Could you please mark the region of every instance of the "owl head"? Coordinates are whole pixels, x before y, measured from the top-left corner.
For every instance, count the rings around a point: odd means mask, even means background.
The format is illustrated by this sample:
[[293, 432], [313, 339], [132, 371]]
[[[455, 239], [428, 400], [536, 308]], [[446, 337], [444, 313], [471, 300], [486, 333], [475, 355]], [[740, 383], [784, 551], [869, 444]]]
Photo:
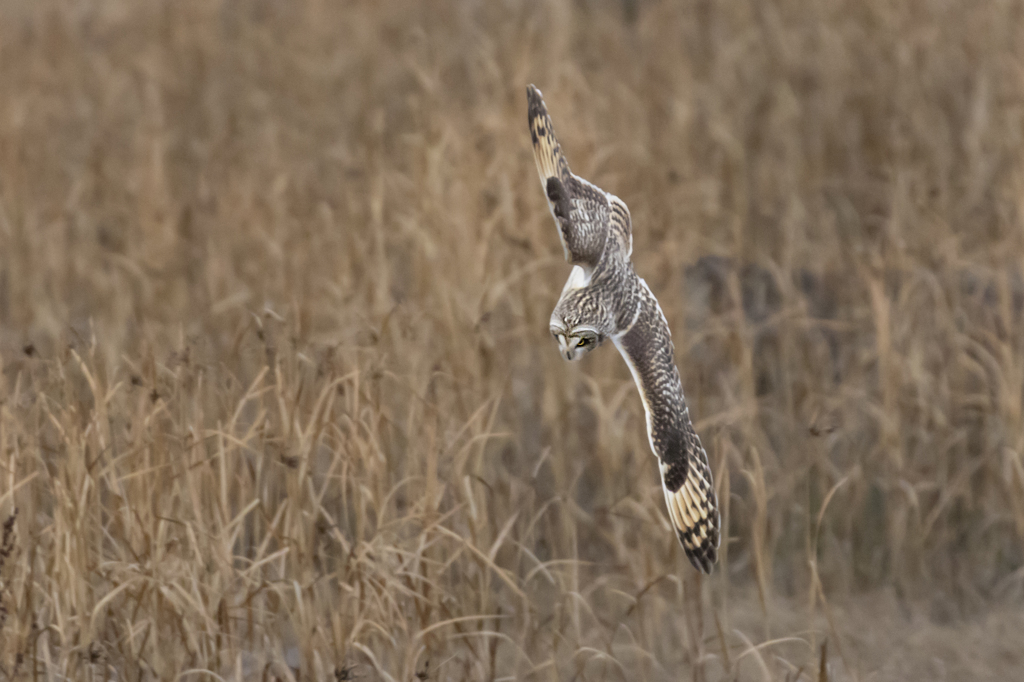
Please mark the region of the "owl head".
[[595, 327], [585, 324], [567, 324], [567, 321], [556, 316], [552, 316], [550, 324], [550, 332], [558, 343], [560, 355], [571, 362], [579, 359], [602, 344], [604, 337]]

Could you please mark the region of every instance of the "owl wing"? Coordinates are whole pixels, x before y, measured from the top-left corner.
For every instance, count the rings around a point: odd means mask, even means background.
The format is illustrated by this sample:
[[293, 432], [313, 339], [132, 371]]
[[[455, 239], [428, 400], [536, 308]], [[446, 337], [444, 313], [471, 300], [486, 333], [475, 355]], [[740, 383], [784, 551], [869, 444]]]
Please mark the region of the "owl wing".
[[555, 135], [550, 117], [540, 91], [531, 84], [527, 89], [529, 125], [537, 169], [552, 213], [559, 229], [559, 235], [567, 262], [580, 266], [589, 274], [599, 263], [610, 234], [615, 237], [614, 243], [628, 255], [631, 250], [630, 222], [628, 209], [622, 201], [572, 173]]
[[613, 337], [616, 346], [630, 368], [644, 405], [649, 441], [658, 459], [669, 516], [689, 561], [701, 572], [710, 573], [716, 560], [720, 539], [720, 516], [707, 455], [692, 425], [684, 398], [669, 328], [659, 304], [641, 278], [641, 296], [636, 320], [622, 333]]

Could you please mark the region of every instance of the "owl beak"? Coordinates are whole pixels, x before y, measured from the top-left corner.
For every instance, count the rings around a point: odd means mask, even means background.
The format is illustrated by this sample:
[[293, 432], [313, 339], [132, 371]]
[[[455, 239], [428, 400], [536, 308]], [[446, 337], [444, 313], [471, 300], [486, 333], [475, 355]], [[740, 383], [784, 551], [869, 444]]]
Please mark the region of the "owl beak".
[[570, 361], [573, 359], [572, 354], [572, 350], [569, 346], [568, 340], [564, 334], [558, 334], [556, 338], [559, 346], [560, 353], [565, 359]]

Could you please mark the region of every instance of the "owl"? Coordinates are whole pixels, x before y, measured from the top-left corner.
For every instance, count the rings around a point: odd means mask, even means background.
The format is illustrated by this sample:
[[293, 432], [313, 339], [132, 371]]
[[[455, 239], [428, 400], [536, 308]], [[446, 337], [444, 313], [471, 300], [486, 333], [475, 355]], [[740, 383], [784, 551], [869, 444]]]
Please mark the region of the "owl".
[[550, 319], [549, 327], [563, 358], [573, 362], [610, 340], [624, 359], [638, 389], [645, 412], [649, 443], [657, 458], [669, 517], [687, 557], [697, 570], [709, 574], [716, 560], [720, 539], [720, 515], [707, 455], [692, 425], [674, 355], [670, 329], [659, 304], [646, 282], [635, 273], [632, 261], [632, 228], [629, 210], [622, 200], [572, 173], [557, 139], [540, 90], [531, 85], [527, 88], [529, 127], [538, 174], [558, 231], [564, 254], [572, 269]]

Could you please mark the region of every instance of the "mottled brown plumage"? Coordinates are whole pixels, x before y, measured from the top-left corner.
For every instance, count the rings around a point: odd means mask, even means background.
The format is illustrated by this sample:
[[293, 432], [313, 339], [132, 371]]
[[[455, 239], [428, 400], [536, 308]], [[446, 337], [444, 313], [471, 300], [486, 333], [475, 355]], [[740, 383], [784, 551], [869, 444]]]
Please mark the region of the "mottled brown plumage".
[[550, 329], [566, 359], [575, 360], [611, 338], [630, 369], [643, 402], [650, 445], [658, 458], [668, 513], [687, 557], [698, 570], [709, 574], [716, 559], [719, 542], [719, 512], [707, 456], [692, 425], [682, 389], [669, 328], [661, 308], [646, 283], [636, 275], [630, 260], [632, 249], [631, 220], [625, 202], [571, 173], [567, 160], [558, 143], [540, 91], [531, 85], [527, 88], [531, 137], [540, 180], [557, 225], [567, 261], [574, 266], [550, 320]]

